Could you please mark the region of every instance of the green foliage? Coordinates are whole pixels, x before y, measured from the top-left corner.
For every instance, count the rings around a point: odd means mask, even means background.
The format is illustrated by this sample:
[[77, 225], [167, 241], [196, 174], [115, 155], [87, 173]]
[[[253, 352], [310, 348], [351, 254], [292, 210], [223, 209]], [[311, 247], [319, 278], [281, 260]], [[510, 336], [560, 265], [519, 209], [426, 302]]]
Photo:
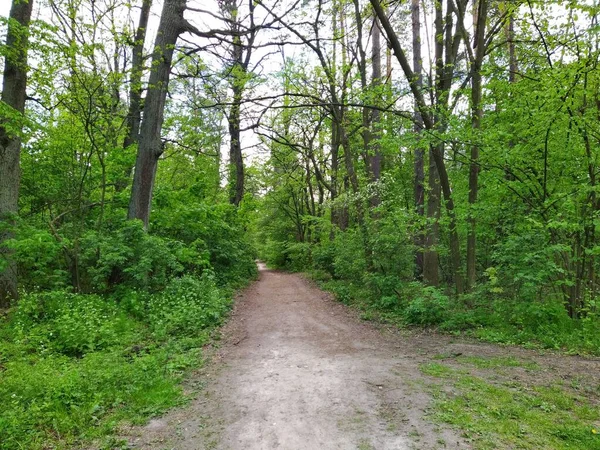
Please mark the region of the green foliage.
[[[435, 420], [457, 427], [471, 440], [474, 448], [485, 449], [508, 447], [530, 449], [569, 449], [573, 448], [600, 449], [600, 442], [596, 422], [600, 416], [592, 400], [562, 385], [527, 385], [517, 377], [509, 382], [499, 383], [496, 375], [492, 381], [483, 375], [475, 375], [463, 367], [455, 368], [442, 363], [429, 363], [420, 367], [423, 373], [437, 379], [430, 387], [434, 396], [432, 415]], [[499, 360], [475, 359], [475, 365], [481, 369], [507, 368], [524, 366], [531, 370], [538, 370], [537, 366], [517, 361], [511, 358]], [[474, 361], [464, 360], [470, 364]]]
[[15, 342], [34, 351], [39, 348], [50, 353], [57, 353], [69, 356], [81, 357], [87, 353], [108, 348], [119, 343], [126, 345], [135, 338], [136, 325], [122, 313], [114, 302], [95, 295], [79, 295], [61, 291], [26, 294], [20, 301], [19, 306], [13, 316], [13, 325]]
[[193, 185], [189, 190], [173, 191], [158, 189], [156, 195], [156, 203], [159, 208], [153, 216], [151, 226], [159, 235], [180, 241], [182, 245], [178, 250], [178, 255], [185, 267], [187, 273], [201, 273], [203, 269], [211, 268], [220, 285], [241, 283], [257, 274], [254, 259], [254, 250], [244, 232], [246, 218], [231, 205], [223, 203], [211, 204], [199, 200], [196, 196]]
[[23, 284], [39, 288], [65, 288], [68, 284], [68, 273], [66, 269], [64, 248], [48, 230], [44, 230], [22, 223], [14, 229], [16, 230], [15, 236], [9, 241], [8, 245], [14, 252], [14, 257], [19, 266], [19, 272], [24, 275], [21, 280]]
[[432, 287], [422, 287], [416, 297], [410, 300], [408, 305], [405, 310], [405, 316], [408, 323], [418, 325], [426, 326], [437, 325], [443, 322], [447, 315], [449, 307], [449, 299], [437, 289]]
[[[176, 251], [179, 247], [178, 243], [169, 241], [146, 233], [140, 221], [125, 221], [122, 225], [102, 232], [89, 231], [82, 235], [79, 245], [81, 253], [81, 263], [85, 278], [89, 278], [90, 287], [96, 292], [108, 292], [117, 285], [125, 287], [155, 291], [164, 287], [170, 278], [182, 273], [185, 267], [178, 259]], [[188, 261], [190, 256], [183, 255]], [[199, 260], [201, 255], [195, 255]]]
[[336, 234], [334, 242], [334, 256], [333, 260], [334, 276], [342, 279], [360, 281], [366, 272], [367, 264], [364, 252], [364, 247], [361, 235], [359, 231], [353, 229], [343, 233]]
[[26, 294], [8, 316], [0, 319], [0, 363], [3, 372], [0, 387], [0, 430], [2, 449], [64, 447], [110, 433], [121, 420], [140, 421], [184, 401], [178, 382], [187, 369], [201, 364], [201, 350], [211, 330], [221, 323], [230, 306], [229, 291], [218, 288], [212, 275], [205, 274], [199, 278], [189, 276], [173, 279], [162, 292], [154, 294], [133, 290], [112, 298], [55, 291]]
[[200, 278], [195, 278], [188, 276], [173, 280], [164, 291], [149, 298], [147, 306], [148, 321], [150, 328], [157, 338], [162, 339], [169, 337], [192, 337], [198, 335], [202, 330], [211, 328], [220, 324], [225, 312], [229, 309], [230, 301], [216, 285], [213, 276], [205, 274]]

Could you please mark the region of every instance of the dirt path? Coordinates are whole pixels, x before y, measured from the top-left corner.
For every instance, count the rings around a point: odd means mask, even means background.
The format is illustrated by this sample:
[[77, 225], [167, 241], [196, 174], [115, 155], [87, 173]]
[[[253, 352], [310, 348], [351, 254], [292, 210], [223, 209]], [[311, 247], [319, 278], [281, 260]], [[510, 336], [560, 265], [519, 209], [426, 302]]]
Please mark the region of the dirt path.
[[208, 380], [205, 392], [187, 407], [155, 420], [145, 427], [131, 431], [128, 440], [135, 449], [217, 449], [240, 450], [267, 449], [299, 450], [340, 449], [404, 449], [469, 448], [469, 443], [452, 431], [427, 422], [426, 411], [430, 399], [422, 382], [426, 379], [419, 370], [419, 365], [440, 354], [466, 353], [487, 354], [507, 352], [499, 347], [467, 342], [454, 342], [448, 337], [420, 335], [403, 336], [397, 333], [386, 333], [371, 324], [357, 319], [354, 313], [298, 275], [270, 271], [261, 266], [260, 279], [243, 293], [225, 330], [225, 342], [212, 365], [213, 372], [202, 376]]

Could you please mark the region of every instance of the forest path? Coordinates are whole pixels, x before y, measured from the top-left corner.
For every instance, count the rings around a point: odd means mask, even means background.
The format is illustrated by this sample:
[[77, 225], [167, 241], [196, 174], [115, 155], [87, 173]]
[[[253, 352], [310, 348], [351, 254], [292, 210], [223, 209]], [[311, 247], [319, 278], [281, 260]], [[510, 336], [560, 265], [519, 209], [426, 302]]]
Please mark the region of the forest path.
[[[354, 310], [343, 305], [299, 275], [269, 270], [260, 264], [260, 277], [238, 297], [232, 316], [222, 331], [223, 341], [205, 368], [190, 377], [187, 383], [192, 389], [202, 388], [197, 398], [185, 407], [176, 409], [144, 426], [123, 430], [123, 436], [133, 449], [161, 450], [165, 449], [188, 450], [218, 449], [229, 450], [255, 450], [260, 449], [305, 450], [468, 449], [471, 445], [455, 431], [433, 424], [426, 416], [433, 379], [420, 371], [423, 364], [450, 364], [493, 383], [517, 384], [525, 388], [542, 383], [550, 386], [554, 383], [580, 384], [587, 373], [590, 389], [600, 385], [600, 361], [491, 344], [424, 331], [400, 331], [360, 320]], [[513, 361], [513, 357], [526, 363], [514, 366], [494, 368], [494, 361]], [[491, 363], [491, 368], [483, 369], [468, 365], [472, 358]], [[441, 379], [436, 382], [449, 395], [454, 395], [454, 387]], [[535, 370], [527, 369], [532, 364], [536, 366]]]
[[129, 439], [134, 449], [204, 449], [213, 448], [233, 450], [273, 449], [296, 450], [355, 449], [399, 449], [468, 448], [467, 444], [451, 432], [426, 421], [423, 416], [430, 399], [416, 382], [423, 377], [418, 368], [423, 359], [398, 336], [383, 333], [371, 324], [360, 320], [352, 311], [299, 275], [267, 270], [261, 263], [260, 278], [239, 297], [231, 319], [224, 330], [225, 342], [212, 366], [215, 373], [208, 375], [207, 389], [188, 407], [151, 422]]

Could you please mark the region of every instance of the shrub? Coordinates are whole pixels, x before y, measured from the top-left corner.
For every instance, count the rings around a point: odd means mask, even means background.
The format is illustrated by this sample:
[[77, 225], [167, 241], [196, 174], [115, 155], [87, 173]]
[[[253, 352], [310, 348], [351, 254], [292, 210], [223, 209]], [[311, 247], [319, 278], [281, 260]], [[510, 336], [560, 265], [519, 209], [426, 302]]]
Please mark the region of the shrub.
[[426, 326], [437, 325], [442, 323], [448, 312], [449, 306], [449, 298], [434, 287], [424, 286], [419, 291], [416, 297], [411, 300], [405, 310], [406, 321], [411, 324]]
[[63, 355], [80, 357], [88, 353], [116, 345], [124, 345], [135, 338], [136, 326], [117, 306], [114, 302], [96, 295], [75, 294], [63, 291], [52, 291], [40, 293], [30, 293], [23, 296], [13, 318], [16, 341], [32, 348], [40, 347]]
[[62, 245], [48, 231], [39, 229], [32, 226], [21, 224], [16, 230], [15, 237], [8, 243], [14, 251], [14, 257], [18, 264], [21, 286], [49, 289], [63, 288], [68, 285], [68, 273], [65, 269], [65, 263]]
[[230, 302], [218, 288], [212, 275], [205, 273], [200, 279], [187, 276], [172, 280], [162, 293], [152, 296], [148, 304], [148, 322], [153, 333], [160, 338], [165, 338], [169, 336], [199, 336], [204, 329], [217, 325], [221, 322], [229, 308]]
[[359, 231], [355, 230], [348, 230], [345, 232], [340, 232], [335, 236], [334, 245], [335, 248], [333, 264], [336, 278], [351, 280], [358, 283], [362, 279], [367, 267], [364, 251], [363, 241]]
[[140, 221], [126, 221], [114, 230], [107, 230], [103, 232], [89, 231], [81, 239], [81, 254], [82, 278], [86, 279], [93, 290], [99, 292], [106, 292], [111, 290], [118, 284], [126, 287], [153, 290], [159, 290], [167, 284], [169, 278], [182, 272], [184, 268], [177, 258], [168, 241], [146, 233]]

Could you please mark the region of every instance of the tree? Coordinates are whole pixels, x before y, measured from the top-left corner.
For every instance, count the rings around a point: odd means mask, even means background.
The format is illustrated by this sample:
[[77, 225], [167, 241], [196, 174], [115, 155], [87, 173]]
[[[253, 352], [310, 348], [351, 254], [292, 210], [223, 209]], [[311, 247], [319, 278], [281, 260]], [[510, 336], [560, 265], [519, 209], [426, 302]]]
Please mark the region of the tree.
[[147, 228], [149, 221], [153, 189], [158, 161], [163, 152], [161, 137], [162, 126], [164, 118], [164, 110], [175, 45], [180, 34], [190, 27], [183, 17], [186, 7], [186, 0], [165, 0], [158, 29], [152, 57], [152, 62], [147, 95], [144, 102], [143, 119], [141, 124], [140, 137], [136, 160], [134, 177], [128, 212], [128, 219], [140, 219]]
[[[143, 0], [140, 12], [138, 26], [134, 38], [132, 49], [132, 65], [130, 75], [129, 98], [129, 107], [127, 117], [127, 132], [123, 144], [124, 149], [139, 142], [139, 137], [142, 107], [142, 77], [144, 69], [144, 45], [149, 18], [152, 4], [152, 0]], [[117, 182], [116, 189], [121, 190], [125, 188], [129, 180], [131, 173], [131, 166], [125, 168], [123, 179]]]
[[[407, 80], [425, 128], [436, 135], [446, 130], [447, 125], [446, 118], [453, 75], [462, 34], [458, 28], [453, 33], [451, 0], [446, 4], [446, 25], [443, 24], [442, 2], [435, 2], [435, 103], [431, 109], [425, 99], [424, 93], [420, 90], [418, 82], [419, 78], [415, 73], [408, 60], [406, 54], [392, 25], [379, 0], [370, 0], [375, 12], [379, 19]], [[434, 162], [450, 223], [449, 229], [450, 239], [450, 252], [452, 271], [457, 293], [463, 293], [464, 286], [461, 263], [460, 242], [457, 227], [456, 215], [449, 175], [444, 159], [444, 141], [430, 144], [430, 159]], [[425, 261], [424, 274], [426, 279], [433, 280], [432, 285], [437, 282], [437, 266], [435, 269]], [[467, 0], [459, 0], [458, 4], [466, 5]], [[427, 275], [427, 266], [431, 269], [432, 275]], [[434, 220], [435, 227], [438, 221]]]
[[27, 71], [28, 30], [32, 12], [33, 0], [13, 0], [9, 18], [3, 79], [2, 98], [2, 115], [0, 122], [0, 264], [0, 309], [9, 306], [10, 300], [18, 298], [16, 265], [10, 255], [10, 251], [5, 244], [11, 235], [10, 228], [14, 218], [18, 213], [18, 204], [20, 177], [20, 158], [26, 97]]

